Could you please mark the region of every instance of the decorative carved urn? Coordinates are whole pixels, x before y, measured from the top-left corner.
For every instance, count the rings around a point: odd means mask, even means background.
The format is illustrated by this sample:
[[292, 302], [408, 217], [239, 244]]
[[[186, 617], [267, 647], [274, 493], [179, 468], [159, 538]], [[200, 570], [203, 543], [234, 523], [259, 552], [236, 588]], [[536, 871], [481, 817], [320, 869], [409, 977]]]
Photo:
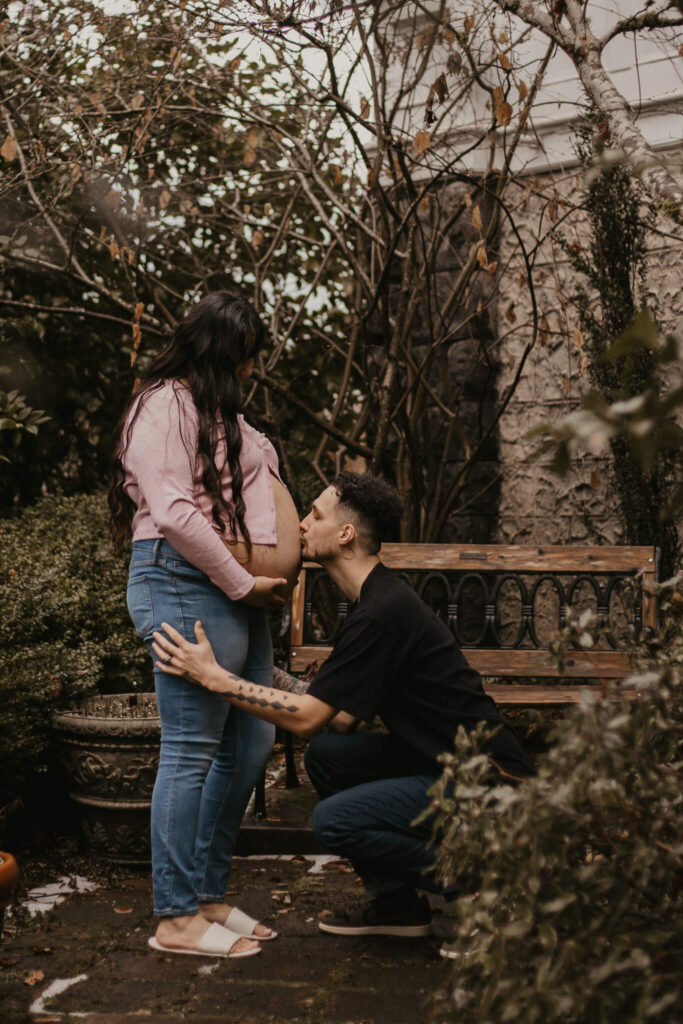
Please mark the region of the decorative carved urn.
[[150, 815], [151, 797], [158, 765], [161, 727], [154, 694], [115, 694], [89, 698], [74, 709], [56, 714], [51, 722], [58, 742], [59, 755], [67, 774], [70, 797], [80, 806], [82, 830], [89, 849], [99, 857], [118, 863], [145, 864], [150, 862]]

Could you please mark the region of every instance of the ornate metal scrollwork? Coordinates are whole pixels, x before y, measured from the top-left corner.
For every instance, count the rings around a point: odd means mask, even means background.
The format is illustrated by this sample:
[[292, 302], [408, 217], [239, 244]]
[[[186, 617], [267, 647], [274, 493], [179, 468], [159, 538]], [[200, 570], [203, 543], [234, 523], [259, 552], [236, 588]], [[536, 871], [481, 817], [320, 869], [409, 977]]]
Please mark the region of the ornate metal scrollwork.
[[[460, 646], [465, 649], [539, 649], [544, 646], [539, 637], [539, 622], [548, 628], [549, 617], [548, 604], [556, 605], [553, 628], [562, 629], [566, 622], [567, 608], [577, 605], [581, 588], [588, 587], [596, 615], [603, 625], [622, 628], [628, 624], [638, 636], [642, 628], [642, 584], [633, 572], [620, 571], [615, 573], [502, 571], [498, 572], [465, 571], [396, 571], [447, 623]], [[324, 612], [316, 606], [316, 594], [319, 583], [325, 576], [323, 569], [309, 569], [304, 616], [304, 644], [325, 646], [333, 642], [348, 613], [348, 601], [340, 592], [333, 609], [328, 598]], [[630, 622], [616, 622], [617, 616], [613, 609], [615, 594], [626, 581], [633, 589], [633, 596], [629, 603]], [[518, 622], [508, 621], [505, 627], [513, 633], [510, 640], [501, 634], [503, 611], [509, 621], [514, 608], [518, 608]], [[605, 639], [608, 646], [617, 650], [618, 644], [613, 633], [606, 629]], [[550, 585], [553, 597], [543, 602], [543, 585]], [[511, 587], [517, 591], [514, 599], [505, 591]], [[473, 588], [478, 592], [478, 603], [471, 598]]]

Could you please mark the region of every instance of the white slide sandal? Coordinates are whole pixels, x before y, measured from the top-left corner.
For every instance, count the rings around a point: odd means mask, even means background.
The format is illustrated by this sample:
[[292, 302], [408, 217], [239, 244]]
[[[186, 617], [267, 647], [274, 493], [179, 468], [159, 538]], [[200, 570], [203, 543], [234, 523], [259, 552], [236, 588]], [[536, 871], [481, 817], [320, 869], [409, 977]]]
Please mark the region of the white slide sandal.
[[148, 946], [157, 952], [172, 954], [232, 958], [243, 958], [259, 954], [262, 950], [257, 946], [247, 950], [231, 952], [236, 943], [245, 936], [213, 922], [201, 938], [196, 949], [184, 948], [174, 948], [163, 945], [153, 936], [148, 941]]
[[268, 941], [277, 938], [277, 932], [271, 929], [271, 934], [264, 936], [254, 934], [255, 927], [260, 923], [242, 911], [233, 906], [225, 922], [225, 927], [231, 929], [243, 937], [245, 937], [259, 941]]

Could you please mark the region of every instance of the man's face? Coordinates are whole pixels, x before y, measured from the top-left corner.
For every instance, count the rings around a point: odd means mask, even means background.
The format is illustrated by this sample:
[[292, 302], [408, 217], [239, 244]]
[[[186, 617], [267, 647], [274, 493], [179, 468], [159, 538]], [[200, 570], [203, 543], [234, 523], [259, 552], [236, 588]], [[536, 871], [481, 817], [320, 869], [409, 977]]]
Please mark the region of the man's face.
[[340, 528], [342, 524], [338, 512], [339, 501], [335, 489], [328, 486], [313, 503], [311, 511], [300, 523], [300, 530], [302, 542], [302, 555], [306, 559], [322, 563], [332, 560], [338, 556], [342, 546], [340, 542]]

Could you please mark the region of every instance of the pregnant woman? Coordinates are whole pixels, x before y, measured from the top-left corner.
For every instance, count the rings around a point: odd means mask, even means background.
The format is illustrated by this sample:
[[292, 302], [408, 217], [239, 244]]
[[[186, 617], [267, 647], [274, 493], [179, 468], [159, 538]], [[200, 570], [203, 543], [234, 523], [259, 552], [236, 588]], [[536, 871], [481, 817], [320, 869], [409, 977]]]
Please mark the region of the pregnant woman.
[[[299, 521], [295, 505], [280, 478], [273, 445], [241, 416], [241, 385], [252, 373], [253, 361], [265, 341], [263, 326], [253, 307], [225, 291], [201, 299], [180, 323], [165, 349], [155, 358], [123, 414], [118, 430], [110, 502], [113, 541], [120, 546], [133, 537], [127, 602], [135, 628], [151, 648], [152, 633], [166, 620], [189, 640], [194, 640], [194, 623], [201, 618], [221, 666], [251, 681], [271, 685], [273, 669], [272, 648], [266, 609], [281, 606], [296, 580], [300, 558]], [[152, 864], [155, 914], [160, 918], [151, 948], [176, 953], [238, 957], [260, 952], [259, 940], [274, 939], [276, 933], [224, 902], [239, 823], [273, 743], [273, 726], [233, 708], [219, 696], [163, 671], [155, 668], [155, 685], [162, 727], [161, 758], [152, 801]]]

